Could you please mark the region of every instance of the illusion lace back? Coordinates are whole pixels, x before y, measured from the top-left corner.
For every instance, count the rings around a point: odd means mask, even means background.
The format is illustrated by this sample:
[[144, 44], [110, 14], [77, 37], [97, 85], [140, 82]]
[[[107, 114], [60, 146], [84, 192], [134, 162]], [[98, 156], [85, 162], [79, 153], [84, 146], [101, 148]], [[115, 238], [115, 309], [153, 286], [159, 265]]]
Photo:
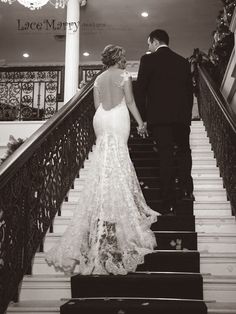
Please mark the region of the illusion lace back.
[[[61, 270], [68, 274], [74, 272], [76, 266], [76, 272], [83, 274], [124, 274], [135, 271], [137, 265], [144, 262], [144, 255], [153, 252], [156, 242], [154, 234], [150, 229], [151, 224], [157, 220], [157, 213], [148, 207], [143, 196], [132, 162], [131, 162], [127, 145], [130, 129], [130, 122], [129, 113], [123, 96], [121, 102], [106, 111], [101, 102], [94, 116], [93, 123], [96, 136], [96, 144], [88, 171], [85, 184], [70, 224], [58, 243], [46, 254], [46, 259], [49, 265], [53, 265], [57, 270]], [[117, 90], [117, 96], [122, 95], [123, 84], [127, 78], [126, 72], [122, 73], [121, 82], [115, 86], [120, 89], [120, 95]], [[95, 88], [99, 88], [99, 79], [95, 83]]]

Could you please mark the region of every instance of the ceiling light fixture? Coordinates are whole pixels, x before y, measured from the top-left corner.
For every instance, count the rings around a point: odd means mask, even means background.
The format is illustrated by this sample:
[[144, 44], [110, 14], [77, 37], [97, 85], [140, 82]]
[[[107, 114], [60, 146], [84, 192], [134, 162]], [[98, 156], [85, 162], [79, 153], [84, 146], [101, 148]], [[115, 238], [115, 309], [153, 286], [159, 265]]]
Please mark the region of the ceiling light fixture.
[[86, 57], [90, 55], [88, 52], [84, 52], [83, 55], [86, 56]]
[[29, 56], [29, 54], [27, 53], [23, 53], [23, 57], [26, 58], [30, 57]]
[[148, 17], [149, 16], [148, 12], [142, 12], [141, 15], [143, 17]]
[[[1, 2], [12, 4], [13, 2], [17, 1], [21, 4], [27, 8], [28, 8], [31, 10], [40, 9], [45, 5], [48, 3], [52, 4], [55, 8], [64, 8], [68, 2], [70, 0], [1, 0]], [[78, 0], [80, 1], [80, 5], [82, 6], [86, 5], [87, 1], [88, 0]]]

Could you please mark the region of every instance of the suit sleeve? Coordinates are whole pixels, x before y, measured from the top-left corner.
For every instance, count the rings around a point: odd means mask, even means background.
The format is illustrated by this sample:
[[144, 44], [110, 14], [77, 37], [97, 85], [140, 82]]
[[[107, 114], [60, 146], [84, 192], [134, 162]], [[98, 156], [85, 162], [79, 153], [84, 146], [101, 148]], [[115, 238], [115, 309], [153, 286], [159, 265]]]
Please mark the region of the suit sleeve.
[[142, 56], [140, 63], [137, 79], [136, 86], [136, 103], [143, 121], [146, 121], [147, 115], [146, 109], [147, 103], [146, 105], [147, 92], [150, 74], [146, 56]]
[[191, 109], [192, 111], [193, 105], [193, 86], [191, 70], [189, 62], [187, 60], [187, 86], [188, 100], [189, 106]]

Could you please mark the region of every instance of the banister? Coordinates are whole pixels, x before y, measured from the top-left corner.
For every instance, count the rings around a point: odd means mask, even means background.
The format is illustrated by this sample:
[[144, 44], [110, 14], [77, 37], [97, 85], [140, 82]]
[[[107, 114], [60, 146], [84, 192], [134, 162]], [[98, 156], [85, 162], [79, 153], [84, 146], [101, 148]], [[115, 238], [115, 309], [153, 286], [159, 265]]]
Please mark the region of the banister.
[[79, 95], [78, 93], [67, 102], [52, 118], [47, 121], [24, 142], [0, 167], [0, 189], [11, 177], [17, 170], [35, 150], [42, 143], [49, 133], [53, 131], [60, 123], [63, 120], [72, 112], [79, 102], [81, 102], [88, 94], [91, 91], [95, 77], [81, 90], [81, 92]]
[[198, 66], [199, 72], [200, 72], [204, 79], [208, 87], [215, 99], [217, 103], [225, 118], [228, 122], [235, 134], [236, 134], [236, 116], [232, 109], [229, 105], [225, 99], [222, 94], [217, 87], [214, 81], [213, 80], [204, 68], [203, 66], [199, 65]]
[[197, 96], [200, 115], [206, 128], [207, 133], [215, 156], [224, 185], [227, 194], [227, 198], [230, 202], [232, 211], [232, 215], [236, 216], [236, 116], [232, 109], [223, 96], [211, 77], [204, 65], [200, 63], [195, 69], [195, 80], [197, 84]]
[[24, 275], [30, 268], [32, 260], [37, 250], [43, 250], [43, 240], [46, 233], [49, 229], [56, 214], [60, 215], [62, 204], [75, 179], [95, 141], [95, 136], [92, 123], [95, 110], [92, 92], [95, 76], [86, 86], [82, 88], [81, 93], [76, 95], [30, 137], [9, 157], [3, 163], [0, 168], [0, 314], [4, 314], [9, 303], [17, 294], [17, 289]]

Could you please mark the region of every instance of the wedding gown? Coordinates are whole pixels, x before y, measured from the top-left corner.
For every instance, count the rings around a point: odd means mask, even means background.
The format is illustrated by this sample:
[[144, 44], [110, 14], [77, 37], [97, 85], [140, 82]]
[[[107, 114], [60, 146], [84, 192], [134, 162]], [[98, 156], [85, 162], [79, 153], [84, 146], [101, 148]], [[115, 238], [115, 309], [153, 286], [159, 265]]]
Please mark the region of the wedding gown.
[[130, 119], [124, 96], [124, 85], [129, 76], [128, 72], [117, 69], [114, 73], [108, 70], [99, 76], [95, 81], [94, 88], [98, 88], [101, 95], [111, 89], [114, 97], [122, 98], [117, 105], [105, 109], [105, 105], [101, 102], [94, 115], [93, 124], [96, 136], [96, 143], [91, 162], [89, 166], [86, 182], [79, 198], [71, 223], [56, 245], [46, 253], [46, 261], [57, 270], [64, 271], [67, 275], [76, 272], [84, 275], [91, 274], [125, 274], [136, 271], [137, 265], [144, 262], [144, 255], [152, 253], [156, 244], [155, 236], [150, 229], [151, 224], [157, 220], [157, 213], [148, 207], [143, 196], [134, 168], [130, 158], [127, 143], [130, 131]]

